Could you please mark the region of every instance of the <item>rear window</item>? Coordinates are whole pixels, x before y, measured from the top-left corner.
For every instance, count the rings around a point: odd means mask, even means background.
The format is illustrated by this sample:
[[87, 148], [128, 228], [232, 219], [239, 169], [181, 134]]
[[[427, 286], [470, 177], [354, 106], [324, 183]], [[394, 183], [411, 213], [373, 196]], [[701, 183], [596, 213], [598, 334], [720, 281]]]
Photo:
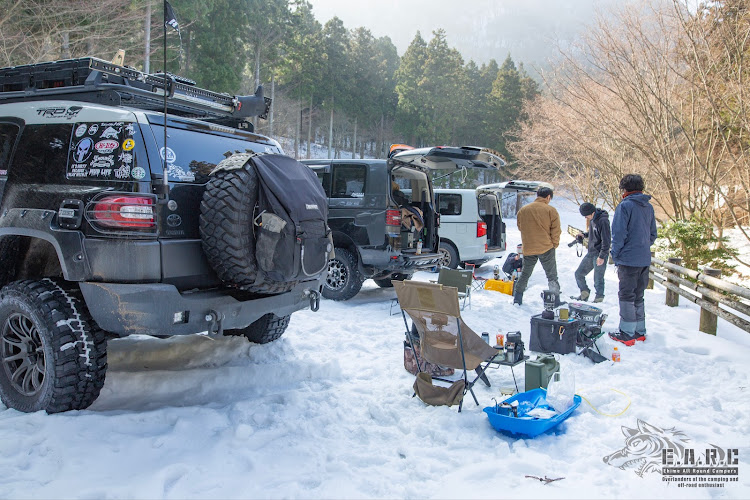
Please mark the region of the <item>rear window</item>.
[[63, 174], [69, 151], [69, 144], [73, 127], [73, 124], [45, 124], [43, 125], [26, 125], [22, 132], [9, 174], [19, 182], [30, 183], [60, 182], [63, 178]]
[[[259, 153], [281, 153], [275, 146], [253, 142], [232, 137], [209, 133], [169, 127], [168, 131], [166, 156], [169, 180], [176, 182], [189, 182], [204, 183], [208, 181], [208, 176], [218, 163], [225, 158], [224, 153], [253, 151]], [[163, 161], [165, 155], [164, 146], [164, 129], [162, 125], [151, 125]]]
[[360, 199], [364, 197], [365, 189], [367, 167], [363, 165], [335, 165], [333, 169], [333, 179], [331, 193], [331, 198], [358, 198]]
[[438, 193], [436, 196], [438, 204], [438, 211], [440, 215], [460, 215], [462, 212], [462, 196], [459, 194]]

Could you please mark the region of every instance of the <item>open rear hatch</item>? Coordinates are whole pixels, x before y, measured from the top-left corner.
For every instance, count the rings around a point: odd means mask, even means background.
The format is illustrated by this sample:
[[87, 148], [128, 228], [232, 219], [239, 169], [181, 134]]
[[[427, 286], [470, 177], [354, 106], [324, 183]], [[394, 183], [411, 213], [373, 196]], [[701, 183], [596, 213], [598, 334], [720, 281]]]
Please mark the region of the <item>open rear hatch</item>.
[[[468, 168], [489, 169], [496, 170], [505, 165], [505, 161], [495, 152], [486, 148], [470, 146], [457, 147], [443, 146], [412, 149], [402, 144], [397, 148], [392, 150], [390, 161], [394, 171], [402, 166], [419, 169], [427, 173], [453, 172]], [[402, 248], [402, 252], [407, 259], [416, 258], [422, 261], [429, 260], [433, 253], [438, 256], [437, 250], [439, 243], [437, 231], [439, 217], [435, 209], [434, 200], [434, 193], [430, 193], [430, 200], [418, 200], [412, 203], [422, 211], [425, 223], [423, 255], [416, 255], [415, 249], [407, 248]], [[427, 266], [428, 264], [420, 262], [415, 267]], [[496, 227], [496, 232], [504, 232], [502, 227]]]

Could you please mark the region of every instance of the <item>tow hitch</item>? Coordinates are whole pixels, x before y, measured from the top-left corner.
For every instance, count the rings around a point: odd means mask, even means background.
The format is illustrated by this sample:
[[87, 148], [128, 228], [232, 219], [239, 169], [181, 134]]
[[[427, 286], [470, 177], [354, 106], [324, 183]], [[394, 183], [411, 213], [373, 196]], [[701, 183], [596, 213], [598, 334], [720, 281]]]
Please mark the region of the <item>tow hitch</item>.
[[305, 290], [305, 295], [309, 297], [310, 303], [310, 307], [311, 311], [316, 312], [319, 310], [320, 298], [320, 293], [315, 290]]

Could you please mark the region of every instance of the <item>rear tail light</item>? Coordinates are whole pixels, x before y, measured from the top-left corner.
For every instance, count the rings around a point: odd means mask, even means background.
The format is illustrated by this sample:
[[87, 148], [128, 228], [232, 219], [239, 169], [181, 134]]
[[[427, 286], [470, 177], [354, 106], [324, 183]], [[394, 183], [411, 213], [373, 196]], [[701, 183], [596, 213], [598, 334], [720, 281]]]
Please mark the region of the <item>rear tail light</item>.
[[109, 194], [91, 202], [87, 210], [87, 219], [95, 226], [106, 229], [123, 230], [142, 230], [156, 227], [155, 212], [155, 201], [153, 197], [121, 194], [114, 195]]
[[400, 210], [390, 209], [386, 211], [386, 225], [401, 226], [401, 214]]
[[396, 237], [400, 235], [401, 218], [401, 214], [400, 210], [396, 209], [388, 209], [385, 216], [386, 230], [387, 234], [392, 237]]
[[477, 238], [481, 237], [486, 236], [487, 232], [487, 225], [485, 222], [481, 221], [477, 221], [477, 227], [476, 234]]

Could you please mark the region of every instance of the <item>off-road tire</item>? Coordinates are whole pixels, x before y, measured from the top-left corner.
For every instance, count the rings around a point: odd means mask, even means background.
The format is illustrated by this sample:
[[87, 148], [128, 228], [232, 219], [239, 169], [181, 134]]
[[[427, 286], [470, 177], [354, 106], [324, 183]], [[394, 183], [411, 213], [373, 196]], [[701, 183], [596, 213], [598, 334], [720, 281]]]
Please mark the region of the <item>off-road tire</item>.
[[87, 408], [96, 400], [104, 384], [107, 365], [105, 333], [97, 327], [90, 317], [79, 291], [63, 288], [62, 284], [49, 279], [38, 281], [18, 281], [5, 286], [0, 292], [0, 397], [7, 406], [23, 412], [47, 411], [53, 413]]
[[402, 281], [411, 279], [412, 274], [393, 273], [393, 275], [387, 278], [377, 279], [372, 280], [380, 287], [383, 288], [393, 288], [393, 281]]
[[225, 332], [229, 335], [244, 335], [249, 341], [260, 344], [265, 344], [278, 339], [287, 330], [291, 315], [279, 317], [272, 313], [263, 316], [247, 327], [243, 329], [236, 329]]
[[341, 248], [335, 248], [335, 257], [329, 261], [328, 273], [322, 291], [322, 296], [330, 300], [341, 301], [348, 300], [354, 297], [360, 290], [363, 283], [363, 279], [359, 271], [356, 257], [348, 250]]
[[296, 286], [297, 282], [281, 282], [265, 279], [259, 283], [255, 283], [259, 272], [255, 255], [255, 238], [253, 220], [258, 194], [258, 177], [248, 161], [242, 168], [220, 171], [210, 178], [203, 195], [199, 225], [203, 250], [209, 263], [221, 280], [247, 291], [266, 294], [275, 294], [287, 292]]
[[457, 269], [459, 262], [458, 252], [452, 244], [447, 242], [441, 241], [439, 244], [438, 252], [444, 255], [440, 262], [440, 267], [447, 267], [451, 269]]

